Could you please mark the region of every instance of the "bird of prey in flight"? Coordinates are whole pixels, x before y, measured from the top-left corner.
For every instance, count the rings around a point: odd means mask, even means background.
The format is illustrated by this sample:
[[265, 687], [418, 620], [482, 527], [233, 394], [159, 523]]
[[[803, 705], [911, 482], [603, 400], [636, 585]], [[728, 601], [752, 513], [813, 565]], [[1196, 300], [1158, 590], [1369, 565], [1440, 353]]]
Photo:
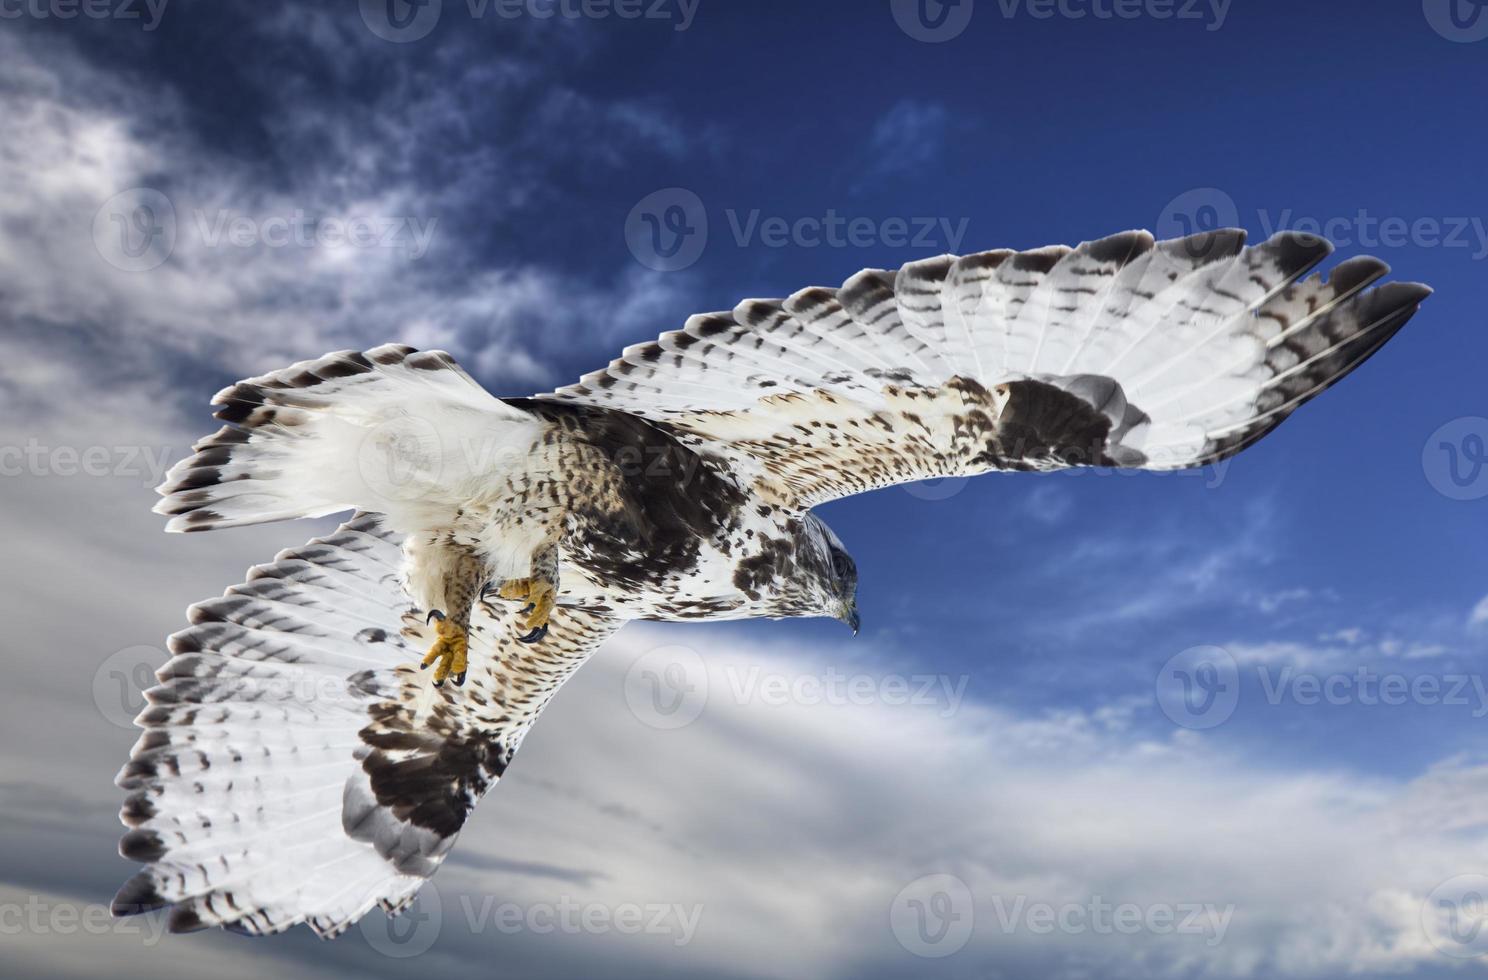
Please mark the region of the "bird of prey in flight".
[[376, 905], [399, 912], [446, 857], [472, 808], [503, 774], [532, 722], [566, 679], [624, 622], [830, 616], [857, 628], [856, 565], [813, 506], [895, 483], [993, 472], [1088, 466], [1170, 470], [1205, 465], [1243, 450], [1377, 351], [1414, 314], [1429, 288], [1381, 280], [1388, 266], [1364, 256], [1307, 277], [1333, 250], [1319, 238], [1285, 232], [1249, 248], [1241, 231], [1221, 230], [1164, 242], [1134, 231], [1079, 245], [932, 258], [716, 313], [700, 315], [562, 389], [528, 398], [494, 398], [443, 353], [393, 345], [331, 354], [227, 387], [212, 400], [224, 425], [168, 473], [157, 508], [173, 531], [196, 531], [353, 511], [341, 528], [251, 569], [244, 582], [193, 606], [137, 722], [144, 730], [117, 781], [126, 792], [122, 854], [147, 865], [123, 886], [113, 906], [120, 915], [167, 907], [173, 930], [215, 926], [261, 935], [304, 922], [323, 937], [337, 935]]

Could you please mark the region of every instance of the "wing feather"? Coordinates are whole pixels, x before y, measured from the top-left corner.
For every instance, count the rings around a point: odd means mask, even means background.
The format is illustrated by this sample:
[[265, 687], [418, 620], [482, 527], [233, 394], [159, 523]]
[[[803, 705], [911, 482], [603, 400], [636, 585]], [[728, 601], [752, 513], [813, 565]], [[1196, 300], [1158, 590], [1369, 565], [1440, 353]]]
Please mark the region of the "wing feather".
[[117, 781], [126, 792], [120, 853], [147, 865], [120, 889], [114, 908], [121, 915], [169, 906], [171, 928], [182, 931], [217, 925], [252, 934], [277, 932], [303, 921], [324, 937], [340, 933], [374, 906], [403, 908], [446, 856], [470, 809], [500, 777], [531, 724], [561, 684], [621, 622], [560, 606], [544, 643], [533, 647], [516, 642], [516, 611], [482, 603], [472, 616], [471, 670], [464, 688], [436, 691], [416, 665], [433, 639], [399, 582], [402, 553], [396, 538], [368, 517], [358, 517], [335, 532], [252, 569], [246, 582], [190, 608], [190, 626], [170, 638], [172, 658], [160, 671], [137, 723], [145, 730]]
[[783, 300], [747, 300], [731, 314], [708, 314], [651, 344], [628, 348], [622, 360], [546, 397], [636, 413], [694, 437], [764, 481], [760, 488], [801, 507], [898, 482], [998, 470], [1090, 465], [1177, 469], [1221, 460], [1265, 435], [1296, 408], [1365, 361], [1410, 318], [1431, 290], [1414, 283], [1377, 284], [1389, 267], [1366, 256], [1341, 263], [1329, 277], [1309, 274], [1333, 252], [1330, 242], [1287, 232], [1247, 248], [1243, 231], [1228, 229], [1159, 242], [1146, 232], [1127, 232], [1084, 244], [913, 261], [895, 272], [865, 269], [836, 289], [811, 286]]

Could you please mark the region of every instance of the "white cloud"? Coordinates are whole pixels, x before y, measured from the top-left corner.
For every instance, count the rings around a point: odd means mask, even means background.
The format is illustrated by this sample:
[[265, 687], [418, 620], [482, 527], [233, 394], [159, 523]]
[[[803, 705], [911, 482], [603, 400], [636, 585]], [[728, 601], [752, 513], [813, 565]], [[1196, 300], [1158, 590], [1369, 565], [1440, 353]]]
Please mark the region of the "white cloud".
[[[1219, 752], [1201, 737], [1159, 742], [1124, 735], [1080, 712], [1028, 717], [971, 701], [948, 719], [928, 706], [737, 703], [726, 677], [755, 664], [780, 674], [818, 676], [839, 665], [829, 653], [739, 646], [718, 630], [696, 637], [660, 627], [632, 627], [572, 684], [532, 736], [512, 777], [460, 846], [492, 857], [562, 855], [564, 862], [600, 872], [590, 898], [701, 902], [704, 910], [698, 941], [678, 955], [701, 971], [747, 961], [760, 975], [851, 975], [870, 961], [889, 974], [916, 966], [884, 924], [896, 892], [932, 871], [957, 874], [975, 895], [976, 934], [963, 958], [990, 968], [1037, 959], [1050, 975], [1179, 976], [1204, 965], [1206, 976], [1323, 976], [1354, 971], [1397, 975], [1418, 965], [1447, 962], [1420, 930], [1421, 905], [1432, 888], [1488, 853], [1488, 825], [1481, 819], [1423, 828], [1415, 816], [1455, 792], [1458, 815], [1488, 803], [1488, 769], [1453, 763], [1403, 783], [1311, 768], [1285, 772]], [[1100, 898], [1147, 907], [1198, 901], [1235, 910], [1223, 941], [1211, 946], [1192, 936], [1003, 933], [996, 910], [1018, 898], [1060, 906]], [[696, 722], [676, 731], [652, 731], [626, 709], [626, 667], [649, 649], [680, 641], [695, 646], [708, 666], [706, 708]], [[479, 891], [482, 878], [460, 873], [449, 880]], [[551, 894], [552, 884], [537, 882], [529, 895]]]
[[[678, 304], [688, 279], [645, 272], [625, 258], [607, 284], [528, 261], [483, 264], [462, 222], [476, 199], [488, 221], [512, 215], [544, 190], [540, 168], [473, 156], [449, 163], [449, 179], [431, 177], [414, 151], [467, 126], [460, 99], [509, 97], [534, 88], [557, 103], [527, 138], [537, 139], [563, 119], [602, 136], [610, 127], [668, 147], [682, 137], [663, 138], [668, 121], [643, 106], [608, 107], [542, 84], [539, 75], [509, 66], [478, 67], [451, 89], [472, 93], [453, 100], [424, 93], [403, 102], [403, 86], [367, 105], [298, 103], [294, 112], [267, 115], [285, 146], [315, 148], [287, 177], [273, 181], [229, 155], [192, 141], [173, 92], [91, 69], [64, 46], [0, 37], [0, 88], [7, 92], [8, 125], [0, 132], [0, 256], [9, 284], [0, 295], [0, 320], [29, 327], [52, 358], [74, 356], [76, 345], [107, 346], [108, 357], [83, 359], [107, 371], [116, 385], [176, 356], [241, 377], [335, 349], [402, 340], [449, 348], [507, 393], [520, 394], [572, 379], [553, 376], [549, 363], [597, 328], [628, 340], [672, 326], [660, 314]], [[139, 244], [135, 196], [110, 203], [116, 194], [140, 188], [150, 193], [149, 225], [175, 232], [155, 237], [164, 264], [135, 272], [119, 249]], [[546, 146], [557, 157], [588, 154], [596, 144], [611, 158], [635, 144], [621, 137]], [[351, 245], [340, 239], [363, 228], [364, 244]]]
[[1488, 622], [1488, 596], [1486, 596], [1476, 604], [1470, 614], [1468, 620], [1469, 626], [1478, 627]]

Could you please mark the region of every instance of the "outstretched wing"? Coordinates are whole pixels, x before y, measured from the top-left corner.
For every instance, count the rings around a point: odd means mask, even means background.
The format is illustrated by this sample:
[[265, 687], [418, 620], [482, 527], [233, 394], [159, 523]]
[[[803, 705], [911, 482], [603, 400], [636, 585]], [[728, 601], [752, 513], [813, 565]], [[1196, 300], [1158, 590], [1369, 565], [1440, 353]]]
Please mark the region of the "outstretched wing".
[[1431, 290], [1409, 282], [1370, 287], [1390, 270], [1368, 256], [1339, 264], [1328, 277], [1301, 278], [1332, 252], [1331, 243], [1288, 232], [1249, 248], [1242, 230], [1226, 230], [1158, 243], [1146, 232], [1129, 232], [1079, 246], [947, 256], [910, 263], [896, 272], [866, 269], [837, 289], [807, 288], [784, 300], [745, 300], [733, 312], [700, 315], [655, 342], [629, 348], [606, 368], [543, 398], [621, 409], [668, 426], [730, 459], [767, 490], [799, 508], [895, 483], [992, 471], [1090, 465], [1176, 470], [1221, 460], [1260, 439], [1298, 407], [1366, 360], [1409, 319]]
[[623, 621], [567, 608], [555, 609], [548, 638], [538, 646], [516, 643], [515, 611], [482, 603], [472, 616], [471, 671], [463, 688], [434, 688], [416, 666], [432, 639], [399, 583], [400, 546], [374, 519], [360, 515], [334, 532], [251, 570], [246, 582], [190, 608], [191, 626], [170, 638], [171, 658], [137, 721], [145, 730], [117, 781], [129, 794], [120, 815], [127, 827], [120, 853], [148, 864], [118, 892], [117, 915], [171, 906], [170, 926], [177, 931], [219, 925], [255, 934], [277, 932], [304, 921], [322, 936], [335, 936], [377, 904], [398, 912], [442, 862], [471, 809], [503, 773], [529, 727], [559, 687]]

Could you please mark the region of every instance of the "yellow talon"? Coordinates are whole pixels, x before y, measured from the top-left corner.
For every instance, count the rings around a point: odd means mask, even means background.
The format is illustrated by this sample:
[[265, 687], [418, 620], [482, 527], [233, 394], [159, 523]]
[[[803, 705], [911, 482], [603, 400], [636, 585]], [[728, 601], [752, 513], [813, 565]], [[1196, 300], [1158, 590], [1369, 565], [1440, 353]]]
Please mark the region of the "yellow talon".
[[550, 583], [539, 581], [531, 586], [527, 596], [531, 604], [531, 609], [522, 627], [527, 633], [521, 638], [523, 642], [534, 643], [541, 639], [546, 634], [551, 613], [555, 605], [556, 597], [556, 588]]
[[524, 578], [505, 581], [498, 591], [498, 595], [504, 599], [514, 600], [527, 599], [531, 586], [531, 579]]
[[524, 634], [518, 638], [525, 643], [537, 643], [546, 635], [551, 614], [556, 602], [556, 588], [553, 583], [540, 579], [522, 578], [509, 580], [500, 587], [498, 594], [502, 599], [525, 600], [530, 604], [522, 611], [527, 614], [520, 627]]
[[422, 662], [421, 669], [426, 669], [437, 662], [434, 678], [434, 686], [442, 686], [445, 680], [453, 675], [455, 686], [463, 686], [468, 668], [468, 638], [465, 630], [448, 618], [440, 618], [434, 627], [438, 638]]

